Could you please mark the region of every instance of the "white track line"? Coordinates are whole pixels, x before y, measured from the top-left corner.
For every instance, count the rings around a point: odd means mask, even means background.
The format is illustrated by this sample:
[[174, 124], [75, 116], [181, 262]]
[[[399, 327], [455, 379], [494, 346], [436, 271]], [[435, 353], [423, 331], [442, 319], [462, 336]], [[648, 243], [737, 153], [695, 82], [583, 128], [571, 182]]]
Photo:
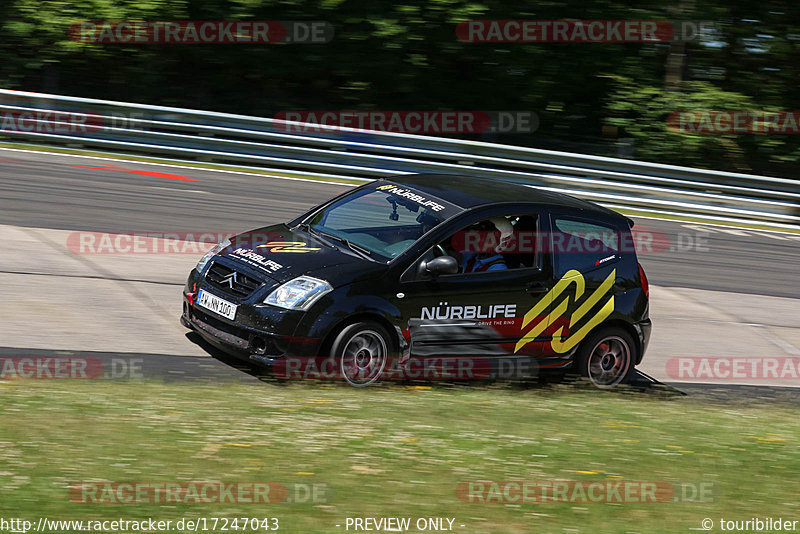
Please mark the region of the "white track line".
[[734, 235], [741, 236], [751, 236], [752, 234], [746, 231], [727, 228], [715, 228], [716, 231]]

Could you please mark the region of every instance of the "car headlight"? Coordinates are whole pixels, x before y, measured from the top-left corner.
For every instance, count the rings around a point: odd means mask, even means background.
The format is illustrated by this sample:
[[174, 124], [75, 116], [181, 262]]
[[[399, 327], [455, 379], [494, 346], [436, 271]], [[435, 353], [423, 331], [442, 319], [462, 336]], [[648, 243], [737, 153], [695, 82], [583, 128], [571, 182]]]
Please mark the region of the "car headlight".
[[264, 301], [267, 304], [287, 309], [299, 310], [306, 311], [321, 297], [333, 290], [332, 286], [326, 281], [307, 276], [301, 276], [283, 284], [270, 293]]
[[226, 240], [216, 245], [209, 250], [198, 262], [196, 268], [197, 272], [202, 272], [205, 267], [210, 260], [214, 256], [226, 248], [231, 245], [231, 241], [227, 238]]

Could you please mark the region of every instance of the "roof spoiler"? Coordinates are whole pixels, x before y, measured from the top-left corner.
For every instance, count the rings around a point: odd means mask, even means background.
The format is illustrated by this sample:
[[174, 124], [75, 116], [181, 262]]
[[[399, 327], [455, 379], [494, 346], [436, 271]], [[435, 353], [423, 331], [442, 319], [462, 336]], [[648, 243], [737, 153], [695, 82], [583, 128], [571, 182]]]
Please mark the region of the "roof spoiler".
[[631, 218], [627, 217], [625, 217], [629, 226], [629, 228], [633, 228], [635, 224], [633, 220]]

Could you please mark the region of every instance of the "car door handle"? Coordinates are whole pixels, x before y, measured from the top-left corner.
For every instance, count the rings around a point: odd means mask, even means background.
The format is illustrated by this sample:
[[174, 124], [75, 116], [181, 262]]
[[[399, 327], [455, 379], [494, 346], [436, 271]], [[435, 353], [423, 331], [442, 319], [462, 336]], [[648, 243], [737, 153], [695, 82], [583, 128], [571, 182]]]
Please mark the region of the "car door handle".
[[541, 294], [545, 293], [549, 291], [548, 287], [542, 284], [537, 283], [533, 283], [526, 286], [525, 291], [531, 294]]

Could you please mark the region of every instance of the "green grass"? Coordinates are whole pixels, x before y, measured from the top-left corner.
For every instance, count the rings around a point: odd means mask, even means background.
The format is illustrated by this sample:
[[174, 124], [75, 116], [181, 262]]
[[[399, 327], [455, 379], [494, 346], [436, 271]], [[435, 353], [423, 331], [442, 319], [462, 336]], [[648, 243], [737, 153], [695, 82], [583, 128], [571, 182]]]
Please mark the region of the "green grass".
[[[357, 389], [321, 384], [247, 384], [0, 381], [0, 517], [67, 519], [219, 517], [278, 517], [283, 532], [343, 532], [346, 517], [454, 517], [457, 532], [687, 532], [704, 518], [745, 519], [768, 516], [800, 519], [800, 434], [795, 405], [781, 401], [731, 404], [642, 393], [612, 393], [570, 386], [528, 389], [513, 386], [427, 387], [391, 386]], [[70, 503], [68, 485], [88, 481], [186, 482], [196, 480], [279, 482], [285, 484], [327, 484], [327, 501], [307, 504], [103, 505]], [[458, 482], [481, 480], [614, 480], [713, 484], [713, 502], [500, 504], [464, 503], [455, 495]]]

